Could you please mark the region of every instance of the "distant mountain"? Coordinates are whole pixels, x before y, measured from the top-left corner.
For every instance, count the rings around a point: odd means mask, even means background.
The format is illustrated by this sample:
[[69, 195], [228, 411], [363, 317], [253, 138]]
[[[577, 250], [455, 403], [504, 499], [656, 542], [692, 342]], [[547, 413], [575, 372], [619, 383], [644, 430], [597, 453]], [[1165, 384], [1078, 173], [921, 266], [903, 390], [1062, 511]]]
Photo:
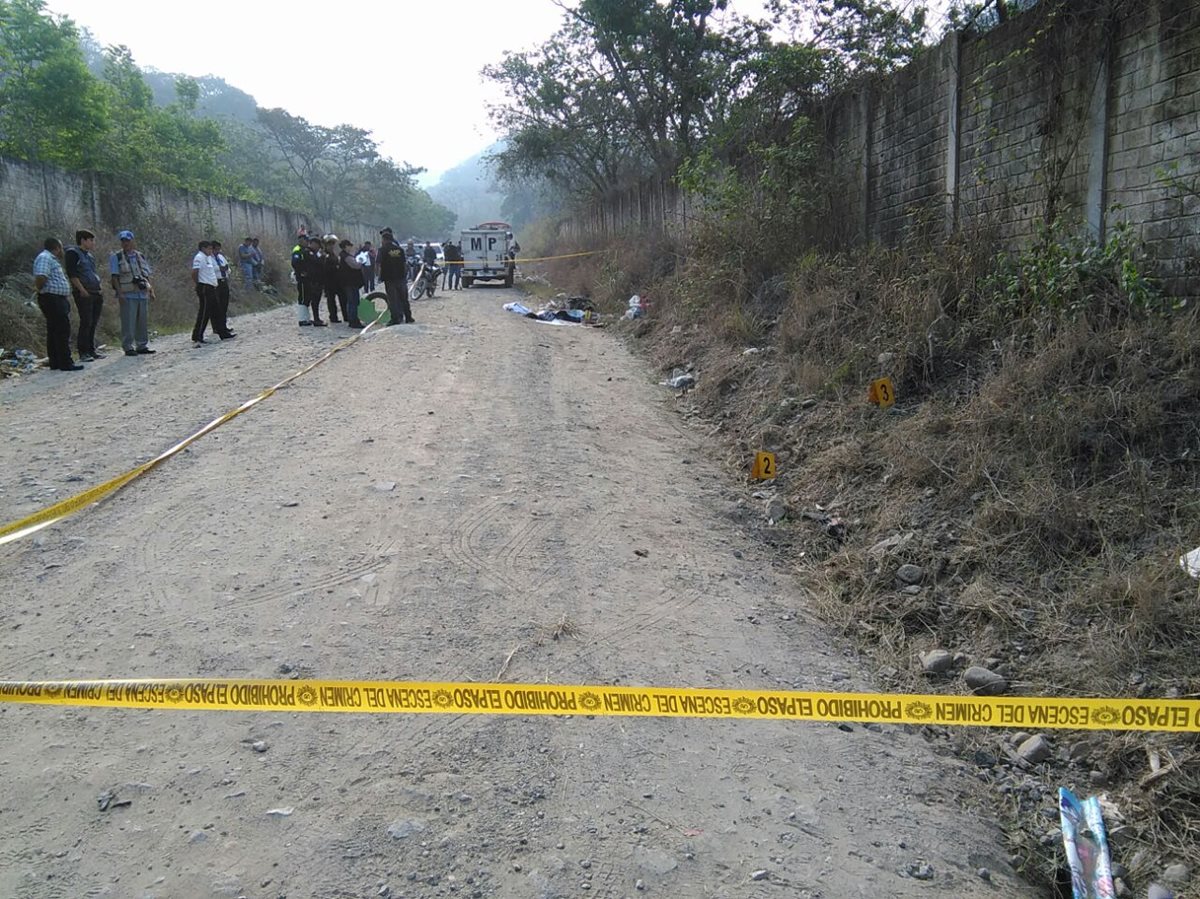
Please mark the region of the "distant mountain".
[[[225, 118], [255, 125], [257, 104], [253, 96], [229, 84], [221, 78], [210, 75], [194, 79], [201, 90], [197, 111], [202, 117]], [[166, 106], [176, 101], [175, 82], [179, 75], [150, 68], [140, 67], [143, 76], [153, 95], [154, 101], [158, 106]], [[103, 77], [104, 65], [103, 48], [88, 29], [82, 29], [78, 39], [89, 69], [97, 77]]]
[[496, 143], [444, 173], [439, 181], [427, 190], [434, 201], [450, 209], [458, 216], [457, 229], [469, 228], [477, 223], [502, 219], [502, 206], [504, 202], [504, 194], [486, 163], [486, 157], [502, 148], [502, 144]]
[[[200, 88], [200, 97], [197, 109], [200, 116], [215, 118], [226, 118], [255, 125], [257, 104], [253, 96], [215, 76], [205, 76], [194, 79]], [[164, 106], [176, 101], [175, 82], [178, 75], [162, 72], [152, 69], [143, 69], [144, 76], [153, 93], [156, 104]]]

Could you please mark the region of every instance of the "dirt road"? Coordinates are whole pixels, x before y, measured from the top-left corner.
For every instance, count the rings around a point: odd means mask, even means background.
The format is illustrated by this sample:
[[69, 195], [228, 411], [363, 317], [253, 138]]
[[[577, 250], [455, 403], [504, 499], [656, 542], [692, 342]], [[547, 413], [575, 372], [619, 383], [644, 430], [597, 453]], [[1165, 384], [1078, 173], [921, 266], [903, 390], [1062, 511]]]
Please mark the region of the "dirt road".
[[[609, 332], [537, 324], [500, 310], [514, 291], [478, 289], [415, 304], [420, 323], [376, 332], [102, 505], [0, 551], [0, 678], [191, 676], [494, 680], [511, 654], [505, 681], [870, 690], [854, 659], [803, 612], [801, 595], [727, 515], [741, 491], [710, 461], [717, 449], [678, 424], [668, 395]], [[0, 897], [531, 897], [590, 896], [741, 897], [1032, 896], [1005, 873], [1005, 851], [969, 765], [935, 757], [922, 739], [898, 728], [693, 720], [194, 713], [0, 706]], [[9, 520], [123, 471], [290, 373], [347, 333], [342, 329], [297, 329], [290, 308], [236, 320], [238, 340], [193, 350], [183, 336], [158, 340], [156, 357], [111, 356], [79, 373], [45, 373], [0, 386], [4, 444], [0, 504]], [[96, 796], [111, 789], [131, 805], [99, 812]]]

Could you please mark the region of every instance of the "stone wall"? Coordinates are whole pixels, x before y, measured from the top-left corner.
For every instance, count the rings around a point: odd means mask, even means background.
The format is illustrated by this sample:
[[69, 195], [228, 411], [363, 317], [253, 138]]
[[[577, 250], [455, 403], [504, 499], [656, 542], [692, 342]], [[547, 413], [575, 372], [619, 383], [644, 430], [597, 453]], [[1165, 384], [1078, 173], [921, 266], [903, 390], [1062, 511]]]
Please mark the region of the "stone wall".
[[93, 174], [68, 172], [48, 166], [0, 157], [0, 258], [20, 257], [25, 264], [40, 248], [45, 237], [52, 234], [70, 243], [76, 229], [84, 228], [97, 232], [101, 248], [112, 248], [117, 231], [127, 227], [139, 232], [139, 238], [153, 240], [155, 229], [180, 228], [188, 235], [201, 235], [220, 239], [229, 251], [247, 236], [257, 236], [273, 246], [289, 246], [301, 224], [321, 233], [333, 232], [354, 240], [377, 240], [380, 226], [360, 223], [324, 221], [279, 207], [244, 202], [231, 198], [181, 192], [150, 185], [133, 192], [123, 188], [115, 178]]
[[[1101, 240], [1125, 223], [1145, 242], [1173, 294], [1200, 298], [1200, 4], [1192, 0], [1072, 0], [1062, 5], [1045, 1], [984, 35], [951, 34], [912, 65], [886, 79], [838, 97], [820, 112], [829, 182], [823, 216], [812, 229], [822, 242], [839, 250], [870, 241], [895, 246], [912, 237], [966, 229], [995, 239], [999, 247], [1017, 247], [1033, 238], [1050, 218], [1075, 225]], [[638, 216], [627, 192], [602, 203], [580, 227], [585, 231], [662, 224], [671, 230], [687, 230], [687, 203], [675, 202], [653, 217]]]

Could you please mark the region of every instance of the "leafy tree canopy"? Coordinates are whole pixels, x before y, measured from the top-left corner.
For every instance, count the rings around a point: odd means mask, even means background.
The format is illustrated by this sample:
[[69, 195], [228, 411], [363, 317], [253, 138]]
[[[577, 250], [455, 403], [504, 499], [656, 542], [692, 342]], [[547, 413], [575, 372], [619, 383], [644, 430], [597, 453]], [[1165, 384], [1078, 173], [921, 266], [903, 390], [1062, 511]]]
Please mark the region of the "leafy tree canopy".
[[316, 126], [281, 109], [259, 110], [249, 96], [212, 77], [197, 79], [141, 70], [125, 46], [101, 48], [88, 34], [81, 34], [70, 19], [49, 14], [42, 0], [0, 0], [0, 154], [72, 169], [128, 176], [181, 189], [227, 195], [252, 201], [280, 203], [324, 219], [377, 221], [419, 233], [437, 233], [450, 227], [455, 216], [416, 187], [413, 177], [419, 170], [383, 157], [369, 132], [345, 123], [332, 128]]

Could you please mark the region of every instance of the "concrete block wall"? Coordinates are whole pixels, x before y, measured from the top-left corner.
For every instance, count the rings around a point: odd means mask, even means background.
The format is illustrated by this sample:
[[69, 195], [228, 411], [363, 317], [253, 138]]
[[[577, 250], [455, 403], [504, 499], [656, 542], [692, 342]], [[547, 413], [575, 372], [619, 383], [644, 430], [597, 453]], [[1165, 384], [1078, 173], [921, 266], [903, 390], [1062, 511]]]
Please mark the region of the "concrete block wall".
[[823, 208], [812, 228], [812, 239], [816, 242], [829, 242], [835, 245], [850, 245], [868, 240], [870, 182], [869, 181], [874, 94], [872, 90], [864, 89], [855, 92], [825, 111], [824, 126], [825, 161], [829, 174]]
[[378, 243], [379, 225], [321, 220], [275, 206], [249, 203], [231, 198], [174, 191], [148, 185], [134, 201], [114, 178], [85, 173], [68, 172], [44, 165], [0, 157], [0, 259], [25, 253], [32, 259], [45, 237], [51, 234], [69, 242], [77, 228], [87, 228], [101, 234], [100, 246], [107, 248], [116, 232], [123, 228], [142, 229], [183, 224], [196, 233], [216, 237], [231, 249], [246, 236], [259, 236], [281, 246], [290, 246], [300, 225], [359, 241], [368, 240]]
[[[1062, 5], [1045, 0], [981, 37], [952, 34], [906, 69], [838, 97], [816, 112], [823, 137], [826, 183], [811, 230], [813, 241], [840, 250], [871, 241], [893, 246], [927, 231], [979, 230], [997, 240], [997, 249], [1014, 249], [1033, 239], [1050, 216], [1102, 240], [1124, 222], [1145, 242], [1170, 293], [1200, 299], [1200, 2], [1192, 0], [1069, 1]], [[599, 204], [578, 223], [581, 233], [606, 233], [614, 227], [659, 226], [655, 217], [636, 214], [614, 196]], [[687, 221], [667, 216], [662, 226], [687, 229]], [[1184, 187], [1166, 182], [1171, 173]]]
[[[1112, 66], [1109, 111], [1109, 150], [1106, 184], [1110, 223], [1128, 222], [1163, 264], [1172, 267], [1175, 293], [1200, 298], [1200, 4], [1186, 0], [1150, 0], [1143, 14], [1123, 20]], [[1169, 183], [1167, 176], [1178, 178], [1194, 192]]]
[[891, 245], [899, 242], [908, 234], [929, 224], [942, 233], [950, 111], [949, 104], [956, 55], [951, 42], [945, 42], [885, 82], [874, 105], [870, 156], [868, 221], [865, 230], [871, 240]]

